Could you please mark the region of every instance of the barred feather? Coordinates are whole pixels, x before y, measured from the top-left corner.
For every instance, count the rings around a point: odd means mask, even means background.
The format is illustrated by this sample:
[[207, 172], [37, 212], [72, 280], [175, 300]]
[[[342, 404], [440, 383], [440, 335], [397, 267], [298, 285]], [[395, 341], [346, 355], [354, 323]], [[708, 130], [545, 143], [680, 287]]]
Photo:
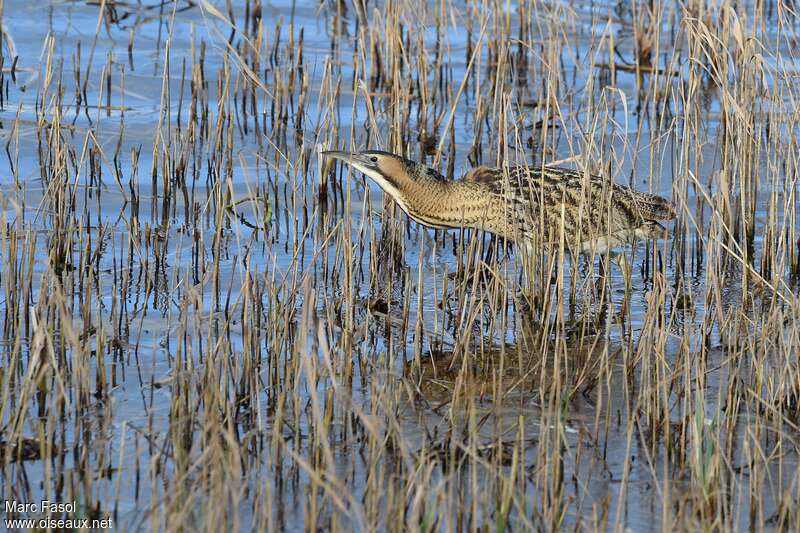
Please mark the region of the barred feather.
[[507, 225], [514, 225], [528, 241], [535, 236], [555, 238], [562, 228], [568, 240], [573, 240], [585, 248], [591, 242], [604, 242], [602, 248], [608, 248], [631, 240], [636, 237], [661, 239], [669, 237], [669, 232], [654, 220], [672, 220], [676, 215], [674, 204], [662, 197], [632, 190], [601, 176], [587, 175], [574, 170], [557, 167], [530, 167], [519, 166], [506, 169], [479, 167], [469, 172], [463, 182], [482, 187], [495, 196], [504, 199], [511, 212], [506, 217]]

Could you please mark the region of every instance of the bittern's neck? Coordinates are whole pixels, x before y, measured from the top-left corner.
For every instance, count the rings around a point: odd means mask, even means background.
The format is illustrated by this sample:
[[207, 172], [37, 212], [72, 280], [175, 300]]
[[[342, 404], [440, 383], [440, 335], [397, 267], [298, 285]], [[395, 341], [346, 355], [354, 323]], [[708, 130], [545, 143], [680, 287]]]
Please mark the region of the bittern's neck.
[[381, 187], [385, 193], [392, 197], [403, 210], [414, 220], [424, 225], [436, 228], [480, 227], [491, 201], [490, 195], [479, 193], [477, 184], [460, 181], [449, 181], [432, 172], [427, 172], [422, 168], [413, 175], [404, 169], [389, 175], [370, 172], [366, 174]]

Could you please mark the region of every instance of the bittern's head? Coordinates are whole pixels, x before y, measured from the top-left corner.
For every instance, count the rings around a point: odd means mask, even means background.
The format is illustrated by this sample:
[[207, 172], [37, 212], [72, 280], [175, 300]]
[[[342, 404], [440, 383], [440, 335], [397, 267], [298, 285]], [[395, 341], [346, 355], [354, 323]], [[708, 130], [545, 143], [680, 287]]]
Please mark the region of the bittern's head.
[[373, 150], [358, 152], [330, 151], [323, 152], [324, 156], [343, 161], [372, 179], [386, 191], [391, 192], [388, 188], [401, 189], [405, 180], [413, 178], [414, 163], [400, 156], [388, 152]]
[[324, 156], [340, 160], [366, 175], [379, 185], [383, 191], [391, 196], [405, 212], [410, 213], [408, 208], [420, 200], [420, 192], [427, 190], [417, 186], [422, 185], [428, 185], [433, 181], [445, 180], [438, 172], [424, 165], [407, 159], [401, 156], [387, 152], [375, 150], [369, 150], [358, 152], [329, 151], [323, 152]]
[[370, 178], [397, 202], [404, 211], [408, 212], [409, 194], [413, 185], [417, 180], [419, 165], [398, 155], [387, 152], [374, 150], [369, 150], [358, 152], [331, 151], [323, 152], [324, 156], [343, 161]]

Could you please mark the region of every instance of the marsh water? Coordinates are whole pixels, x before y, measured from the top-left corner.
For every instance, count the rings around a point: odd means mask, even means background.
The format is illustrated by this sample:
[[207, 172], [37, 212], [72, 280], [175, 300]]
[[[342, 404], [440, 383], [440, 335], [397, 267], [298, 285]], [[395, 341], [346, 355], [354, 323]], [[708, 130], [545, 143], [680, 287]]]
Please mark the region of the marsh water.
[[[437, 496], [413, 527], [442, 530], [490, 527], [499, 517], [473, 490], [490, 467], [528, 472], [508, 520], [511, 528], [667, 530], [698, 511], [679, 496], [697, 489], [698, 478], [688, 463], [675, 463], [680, 445], [659, 440], [641, 392], [651, 386], [668, 425], [717, 430], [734, 464], [724, 465], [727, 527], [767, 529], [783, 524], [787, 502], [797, 502], [797, 426], [780, 417], [781, 432], [750, 426], [748, 409], [723, 418], [733, 380], [744, 380], [743, 360], [775, 361], [775, 372], [746, 390], [757, 391], [777, 376], [796, 376], [797, 308], [791, 279], [795, 249], [773, 245], [795, 240], [796, 179], [755, 186], [752, 241], [734, 253], [763, 259], [765, 247], [786, 260], [774, 279], [785, 280], [784, 337], [760, 346], [762, 292], [753, 301], [742, 267], [732, 260], [710, 288], [707, 249], [716, 210], [705, 203], [731, 192], [717, 176], [732, 170], [722, 146], [731, 95], [711, 83], [692, 88], [703, 106], [683, 109], [677, 96], [693, 65], [681, 36], [687, 15], [661, 5], [654, 64], [664, 75], [626, 70], [639, 50], [636, 3], [535, 3], [525, 8], [527, 40], [493, 41], [493, 32], [517, 36], [522, 8], [503, 2], [485, 20], [475, 14], [489, 6], [442, 2], [422, 8], [328, 2], [6, 2], [2, 5], [3, 56], [0, 110], [0, 201], [3, 211], [4, 398], [3, 431], [58, 449], [51, 458], [6, 461], [0, 483], [4, 498], [77, 500], [91, 516], [111, 516], [120, 529], [208, 528], [209, 522], [232, 528], [393, 528], [373, 497], [391, 507], [390, 474], [375, 482], [376, 467], [400, 475], [392, 462], [436, 465], [414, 474], [434, 488], [452, 482], [459, 452], [484, 465], [459, 478], [453, 499]], [[543, 314], [522, 296], [528, 283], [519, 253], [472, 232], [431, 231], [411, 222], [362, 176], [322, 161], [320, 149], [393, 149], [404, 142], [410, 153], [456, 179], [478, 163], [555, 161], [569, 167], [587, 165], [633, 187], [675, 200], [681, 214], [670, 226], [677, 238], [627, 248], [633, 267], [629, 288], [616, 267], [600, 276], [600, 258], [563, 258], [560, 309]], [[769, 2], [737, 7], [742, 29], [758, 17], [765, 69], [797, 70], [781, 9]], [[34, 366], [36, 342], [52, 347], [51, 378], [25, 397], [10, 380]], [[230, 464], [237, 495], [215, 493], [214, 470], [202, 466], [212, 453], [242, 447]], [[371, 423], [391, 429], [393, 453], [363, 449]], [[777, 169], [772, 139], [750, 166]], [[343, 502], [320, 504], [320, 514], [309, 524], [309, 501], [339, 492]], [[555, 481], [538, 473], [552, 454], [548, 447], [560, 448]], [[209, 447], [217, 423], [242, 440]], [[659, 367], [672, 387], [646, 381], [640, 365]], [[790, 145], [797, 131], [788, 118], [772, 123]], [[761, 443], [771, 458], [755, 469], [751, 439]], [[714, 22], [730, 6], [720, 2], [696, 15]], [[709, 316], [710, 308], [737, 317], [723, 327]], [[397, 57], [389, 57], [380, 36], [395, 39]], [[565, 391], [551, 392], [553, 376], [563, 376]], [[766, 490], [754, 502], [751, 475]], [[403, 99], [380, 76], [408, 89]], [[455, 503], [474, 511], [460, 523]], [[209, 386], [226, 401], [208, 405]], [[62, 370], [83, 387], [58, 381]], [[363, 37], [364, 23], [384, 29]], [[553, 500], [564, 507], [551, 522]], [[536, 76], [555, 69], [557, 81]], [[558, 58], [546, 42], [560, 41]], [[675, 442], [692, 438], [675, 429]]]

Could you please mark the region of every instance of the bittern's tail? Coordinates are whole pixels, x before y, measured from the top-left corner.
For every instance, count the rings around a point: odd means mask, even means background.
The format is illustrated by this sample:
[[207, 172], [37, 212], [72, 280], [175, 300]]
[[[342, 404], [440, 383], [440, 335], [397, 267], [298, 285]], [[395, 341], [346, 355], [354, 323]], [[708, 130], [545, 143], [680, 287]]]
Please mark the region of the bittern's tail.
[[660, 196], [644, 193], [636, 193], [635, 198], [635, 203], [640, 215], [646, 220], [670, 220], [676, 218], [676, 208], [674, 203]]
[[670, 239], [671, 235], [670, 231], [657, 222], [650, 220], [651, 221], [646, 221], [636, 229], [636, 234], [638, 238], [658, 240]]

